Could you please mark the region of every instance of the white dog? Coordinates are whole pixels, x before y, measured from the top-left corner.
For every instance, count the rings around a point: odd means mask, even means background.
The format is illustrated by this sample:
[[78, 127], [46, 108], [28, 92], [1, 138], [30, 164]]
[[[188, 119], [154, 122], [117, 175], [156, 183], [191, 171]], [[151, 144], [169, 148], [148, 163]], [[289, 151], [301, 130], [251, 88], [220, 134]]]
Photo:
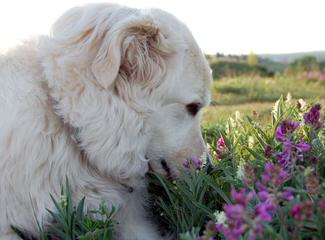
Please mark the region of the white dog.
[[45, 208], [53, 209], [50, 194], [58, 197], [67, 176], [75, 202], [86, 196], [87, 207], [95, 209], [102, 200], [118, 209], [114, 218], [120, 222], [116, 230], [115, 239], [145, 240], [162, 239], [145, 214], [146, 185], [144, 177], [150, 165], [152, 171], [176, 177], [184, 159], [201, 155], [205, 149], [199, 126], [200, 109], [209, 103], [209, 92], [211, 77], [209, 66], [187, 27], [168, 13], [157, 9], [143, 10], [106, 4], [99, 4], [74, 8], [65, 13], [54, 25], [50, 36], [26, 42], [0, 57], [0, 240], [17, 239], [10, 226], [15, 226], [37, 236], [36, 218], [39, 222], [52, 222]]

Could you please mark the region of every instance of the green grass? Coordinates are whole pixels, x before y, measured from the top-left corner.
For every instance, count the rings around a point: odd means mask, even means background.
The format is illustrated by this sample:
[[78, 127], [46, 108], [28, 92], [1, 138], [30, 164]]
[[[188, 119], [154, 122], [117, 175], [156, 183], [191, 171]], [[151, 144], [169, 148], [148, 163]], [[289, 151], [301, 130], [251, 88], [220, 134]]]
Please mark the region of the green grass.
[[212, 94], [212, 105], [203, 110], [202, 123], [203, 126], [208, 126], [227, 119], [238, 111], [244, 115], [250, 116], [261, 122], [265, 123], [271, 119], [270, 113], [274, 103], [281, 95], [286, 96], [289, 91], [293, 99], [297, 99], [302, 98], [311, 102], [319, 102], [325, 105], [325, 82], [319, 81], [309, 81], [298, 79], [282, 77], [268, 78], [257, 78], [240, 77], [236, 78], [224, 79], [214, 81], [211, 88]]

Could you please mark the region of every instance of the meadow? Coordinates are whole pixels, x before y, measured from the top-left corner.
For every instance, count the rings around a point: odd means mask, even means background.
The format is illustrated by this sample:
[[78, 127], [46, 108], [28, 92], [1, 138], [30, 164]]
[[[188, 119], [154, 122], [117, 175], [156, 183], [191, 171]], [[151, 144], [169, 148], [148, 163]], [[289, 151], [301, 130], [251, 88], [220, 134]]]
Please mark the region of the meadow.
[[286, 96], [289, 92], [294, 100], [303, 99], [310, 102], [319, 102], [325, 105], [325, 81], [317, 81], [301, 79], [297, 77], [288, 77], [281, 75], [272, 78], [254, 77], [246, 77], [224, 78], [220, 80], [215, 80], [212, 85], [212, 99], [211, 106], [204, 109], [202, 119], [202, 126], [209, 126], [213, 125], [217, 122], [222, 122], [235, 115], [236, 111], [238, 111], [243, 115], [247, 115], [258, 121], [265, 123], [271, 120], [271, 111], [275, 101], [281, 96]]

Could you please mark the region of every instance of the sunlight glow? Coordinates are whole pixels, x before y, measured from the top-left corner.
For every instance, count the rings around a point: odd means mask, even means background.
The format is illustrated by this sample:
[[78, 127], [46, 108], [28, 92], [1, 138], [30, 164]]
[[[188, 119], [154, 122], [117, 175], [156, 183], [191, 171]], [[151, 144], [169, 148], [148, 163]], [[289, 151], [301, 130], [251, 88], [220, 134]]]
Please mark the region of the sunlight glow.
[[[324, 10], [325, 6], [325, 0], [238, 0], [201, 0], [197, 1], [165, 0], [113, 0], [112, 2], [139, 8], [147, 8], [152, 7], [161, 8], [172, 13], [188, 25], [204, 52], [209, 53], [224, 52], [222, 53], [246, 54], [252, 51], [259, 53], [276, 53], [297, 52], [317, 50], [325, 50], [325, 32], [324, 28], [325, 18]], [[0, 49], [5, 49], [15, 44], [20, 40], [34, 34], [46, 34], [54, 21], [66, 10], [73, 6], [93, 2], [89, 0], [58, 0], [54, 1], [40, 0], [12, 0], [0, 2]]]

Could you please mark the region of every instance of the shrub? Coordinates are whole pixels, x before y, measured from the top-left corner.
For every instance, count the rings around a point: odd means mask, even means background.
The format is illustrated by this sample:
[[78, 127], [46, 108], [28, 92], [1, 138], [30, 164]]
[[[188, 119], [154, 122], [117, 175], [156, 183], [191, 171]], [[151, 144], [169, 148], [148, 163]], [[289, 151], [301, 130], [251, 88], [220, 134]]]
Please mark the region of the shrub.
[[217, 62], [211, 63], [211, 65], [210, 66], [213, 72], [213, 78], [215, 79], [219, 79], [227, 77], [234, 77], [242, 75], [259, 76], [270, 76], [273, 74], [269, 72], [265, 68], [260, 66], [250, 65], [246, 63], [240, 62], [223, 61], [219, 61]]

